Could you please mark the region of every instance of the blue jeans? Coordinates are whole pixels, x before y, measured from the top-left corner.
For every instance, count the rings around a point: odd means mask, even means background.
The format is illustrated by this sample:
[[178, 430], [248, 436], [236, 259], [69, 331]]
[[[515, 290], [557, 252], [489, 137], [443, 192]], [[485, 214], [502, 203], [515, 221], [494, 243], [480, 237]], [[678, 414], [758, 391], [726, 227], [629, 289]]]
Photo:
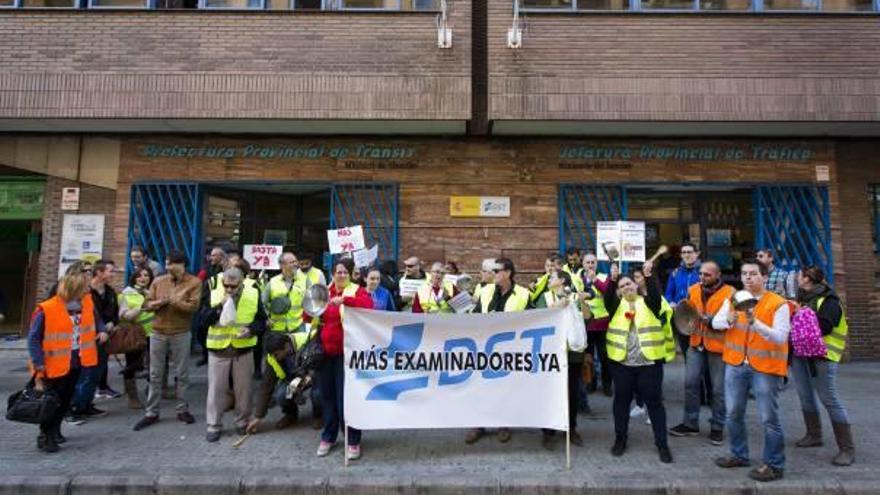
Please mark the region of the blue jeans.
[[724, 375], [725, 365], [721, 354], [711, 352], [704, 350], [700, 351], [693, 347], [688, 347], [686, 362], [684, 414], [682, 424], [692, 428], [699, 429], [700, 400], [704, 370], [708, 368], [712, 384], [712, 415], [710, 422], [712, 430], [723, 430], [726, 420], [725, 392], [724, 387]]
[[738, 366], [727, 365], [725, 373], [725, 397], [727, 409], [727, 427], [729, 432], [731, 455], [742, 460], [749, 460], [748, 440], [745, 417], [749, 388], [754, 392], [764, 433], [763, 462], [773, 468], [783, 470], [785, 462], [784, 443], [784, 436], [779, 411], [778, 396], [784, 378], [755, 371], [748, 363]]
[[[320, 440], [331, 443], [335, 443], [341, 426], [345, 424], [343, 415], [344, 409], [344, 377], [345, 379], [343, 356], [326, 357], [324, 362], [318, 370], [318, 383], [323, 415], [323, 428]], [[361, 431], [354, 428], [348, 428], [348, 445], [359, 445], [361, 440]]]
[[80, 413], [88, 409], [93, 403], [99, 379], [107, 368], [108, 360], [104, 345], [98, 344], [98, 365], [93, 367], [83, 368], [76, 385], [74, 396], [70, 407], [72, 413]]
[[838, 368], [838, 363], [821, 358], [812, 360], [815, 366], [816, 376], [811, 376], [809, 359], [795, 357], [791, 365], [792, 374], [803, 412], [819, 414], [817, 396], [827, 411], [833, 423], [842, 424], [850, 424], [847, 412], [839, 397], [836, 382], [836, 376]]

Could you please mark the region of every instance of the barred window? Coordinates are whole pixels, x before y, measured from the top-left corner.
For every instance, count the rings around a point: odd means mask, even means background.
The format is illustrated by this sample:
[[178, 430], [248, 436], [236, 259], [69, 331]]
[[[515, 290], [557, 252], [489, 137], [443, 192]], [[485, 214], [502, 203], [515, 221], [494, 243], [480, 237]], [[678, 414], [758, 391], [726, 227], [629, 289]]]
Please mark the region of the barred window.
[[873, 224], [872, 235], [874, 243], [874, 247], [875, 253], [880, 253], [880, 184], [872, 184], [868, 186], [869, 200], [871, 204], [872, 220]]

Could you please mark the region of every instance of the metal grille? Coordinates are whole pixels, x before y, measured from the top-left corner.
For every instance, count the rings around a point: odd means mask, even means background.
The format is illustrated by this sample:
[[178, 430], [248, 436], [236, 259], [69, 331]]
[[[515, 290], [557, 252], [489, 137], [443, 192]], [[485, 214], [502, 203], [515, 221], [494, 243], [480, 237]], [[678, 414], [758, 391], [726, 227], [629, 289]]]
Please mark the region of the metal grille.
[[369, 248], [378, 243], [378, 260], [396, 260], [398, 255], [398, 185], [391, 183], [365, 183], [337, 183], [333, 186], [330, 217], [331, 229], [357, 225], [363, 225], [366, 248]]
[[625, 220], [627, 216], [626, 201], [626, 195], [623, 187], [577, 184], [560, 184], [559, 189], [559, 243], [560, 251], [564, 253], [567, 248], [576, 247], [593, 252], [596, 248], [596, 221], [610, 221]]
[[[183, 251], [187, 256], [189, 272], [194, 273], [199, 269], [201, 263], [202, 227], [201, 217], [202, 207], [202, 189], [197, 183], [170, 183], [166, 184], [134, 184], [131, 189], [128, 247], [139, 245], [145, 248], [152, 258], [160, 263], [164, 263], [166, 254], [173, 249]], [[130, 259], [126, 259], [126, 272], [131, 273], [132, 268]]]
[[761, 186], [755, 188], [756, 248], [769, 248], [774, 251], [777, 262], [787, 269], [793, 269], [807, 265], [817, 265], [824, 270], [829, 281], [833, 283], [833, 263], [831, 247], [831, 235], [830, 208], [827, 188], [815, 186]]

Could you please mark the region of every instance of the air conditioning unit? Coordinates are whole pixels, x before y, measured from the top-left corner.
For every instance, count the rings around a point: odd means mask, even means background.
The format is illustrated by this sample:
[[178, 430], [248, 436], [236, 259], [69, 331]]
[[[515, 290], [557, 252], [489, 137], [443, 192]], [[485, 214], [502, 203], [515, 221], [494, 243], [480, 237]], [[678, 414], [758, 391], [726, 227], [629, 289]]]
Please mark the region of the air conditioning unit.
[[518, 28], [509, 28], [507, 35], [507, 47], [512, 49], [516, 49], [521, 48], [522, 44], [522, 29]]
[[452, 48], [452, 31], [448, 26], [442, 26], [438, 28], [437, 36], [438, 34], [438, 48], [444, 49], [448, 49]]

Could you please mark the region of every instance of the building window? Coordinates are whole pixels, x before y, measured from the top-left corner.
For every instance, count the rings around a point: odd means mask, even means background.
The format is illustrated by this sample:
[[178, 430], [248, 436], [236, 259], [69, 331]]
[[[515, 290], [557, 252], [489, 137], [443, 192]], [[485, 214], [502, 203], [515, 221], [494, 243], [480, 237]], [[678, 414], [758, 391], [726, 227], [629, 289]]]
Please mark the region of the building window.
[[880, 12], [880, 0], [519, 0], [522, 12], [561, 12], [594, 11], [669, 12], [726, 12], [845, 12]]
[[212, 9], [249, 10], [261, 10], [265, 8], [264, 0], [200, 0], [199, 8]]
[[694, 1], [690, 0], [641, 0], [641, 10], [690, 10], [695, 9]]
[[149, 0], [88, 0], [88, 6], [91, 8], [123, 8], [142, 9], [150, 7]]
[[23, 7], [36, 8], [77, 8], [77, 0], [19, 0], [22, 2], [19, 4]]

